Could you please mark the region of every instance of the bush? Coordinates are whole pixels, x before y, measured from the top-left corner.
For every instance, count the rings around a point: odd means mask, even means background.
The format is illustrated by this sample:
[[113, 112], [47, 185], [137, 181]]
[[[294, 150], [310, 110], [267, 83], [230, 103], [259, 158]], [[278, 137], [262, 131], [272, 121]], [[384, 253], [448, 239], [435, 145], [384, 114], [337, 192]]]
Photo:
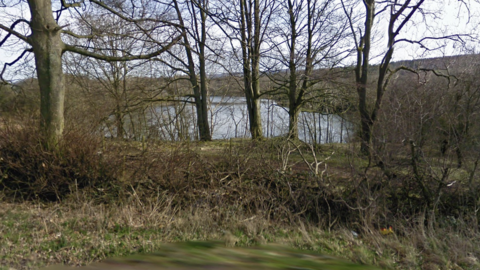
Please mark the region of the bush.
[[112, 167], [105, 162], [99, 152], [101, 141], [91, 135], [80, 130], [70, 130], [66, 132], [57, 149], [53, 151], [47, 150], [41, 145], [42, 139], [41, 134], [34, 123], [23, 125], [6, 125], [0, 132], [0, 188], [6, 195], [24, 199], [31, 199], [36, 198], [48, 201], [60, 200], [73, 191], [95, 186], [100, 187], [113, 181], [114, 175]]

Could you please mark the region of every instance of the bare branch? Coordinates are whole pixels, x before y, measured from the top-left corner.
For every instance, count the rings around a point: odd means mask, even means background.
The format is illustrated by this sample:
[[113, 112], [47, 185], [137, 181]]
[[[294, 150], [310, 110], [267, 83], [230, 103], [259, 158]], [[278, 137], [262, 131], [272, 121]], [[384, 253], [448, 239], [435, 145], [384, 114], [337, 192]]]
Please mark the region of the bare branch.
[[66, 0], [61, 0], [62, 7], [66, 8], [75, 7], [80, 7], [83, 2], [84, 2], [83, 0], [78, 2], [68, 3], [67, 4]]
[[390, 81], [393, 75], [402, 70], [407, 71], [416, 75], [417, 75], [418, 80], [420, 81], [420, 76], [418, 72], [418, 71], [427, 72], [432, 72], [435, 76], [444, 78], [448, 80], [448, 84], [450, 85], [452, 77], [454, 80], [455, 78], [455, 84], [460, 80], [454, 75], [447, 74], [447, 75], [440, 73], [439, 70], [432, 69], [426, 68], [413, 69], [405, 66], [401, 66], [399, 67], [398, 67], [393, 70], [389, 70], [390, 72], [389, 76], [387, 78], [384, 83], [384, 88], [386, 88]]
[[114, 56], [108, 56], [96, 53], [70, 45], [65, 45], [64, 51], [74, 52], [75, 53], [86, 56], [101, 60], [110, 61], [127, 61], [134, 60], [149, 59], [159, 55], [168, 50], [179, 41], [183, 37], [180, 35], [175, 38], [167, 45], [156, 51], [148, 54], [135, 55], [118, 57]]
[[440, 77], [446, 78], [448, 81], [449, 86], [450, 86], [451, 80], [451, 78], [454, 78], [455, 80], [455, 84], [453, 85], [456, 85], [459, 80], [455, 75], [449, 75], [451, 74], [446, 75], [441, 73], [437, 70], [433, 69], [421, 68], [420, 71], [428, 72], [432, 72], [435, 76]]
[[17, 24], [23, 22], [29, 24], [30, 24], [30, 22], [24, 19], [20, 19], [16, 21], [15, 21], [9, 28], [1, 24], [0, 25], [0, 29], [4, 30], [4, 31], [8, 32], [7, 36], [0, 42], [0, 46], [2, 46], [11, 35], [13, 35], [22, 40], [30, 44], [29, 40], [28, 42], [28, 37], [19, 33], [20, 32], [15, 31], [14, 28]]
[[170, 21], [162, 20], [154, 18], [148, 18], [136, 19], [130, 18], [111, 8], [103, 2], [95, 0], [90, 0], [90, 2], [94, 3], [99, 6], [105, 9], [111, 13], [128, 22], [136, 23], [143, 22], [160, 22], [168, 24], [172, 26], [178, 27], [181, 28], [181, 26]]
[[83, 39], [93, 39], [94, 37], [98, 37], [98, 35], [80, 35], [68, 30], [62, 30], [62, 33], [69, 35], [76, 38]]
[[170, 63], [168, 63], [168, 62], [158, 58], [154, 58], [151, 60], [156, 61], [157, 61], [165, 65], [174, 71], [183, 72], [181, 73], [188, 74], [189, 72], [190, 71], [180, 68], [176, 67]]
[[429, 40], [444, 40], [446, 39], [463, 43], [465, 43], [466, 42], [462, 39], [466, 37], [472, 38], [470, 37], [472, 36], [465, 34], [453, 34], [455, 35], [450, 35], [438, 37], [425, 37], [419, 40], [413, 40], [407, 39], [405, 38], [396, 40], [395, 43], [403, 42], [407, 42], [413, 44], [417, 44], [421, 46], [422, 48], [429, 49], [423, 45], [423, 42]]
[[27, 52], [31, 52], [34, 51], [30, 48], [23, 51], [22, 54], [13, 61], [9, 63], [5, 63], [3, 68], [0, 74], [0, 80], [3, 82], [5, 82], [5, 79], [3, 77], [4, 72], [6, 71], [7, 66], [11, 66], [13, 65], [22, 59]]
[[[420, 7], [424, 2], [426, 0], [421, 0], [414, 6], [413, 6], [411, 11], [410, 12], [403, 20], [400, 24], [395, 31], [394, 35], [397, 36], [402, 29], [413, 16], [415, 13]], [[403, 12], [408, 6], [409, 1], [407, 1], [397, 13], [393, 14], [392, 15], [393, 21], [395, 21]]]

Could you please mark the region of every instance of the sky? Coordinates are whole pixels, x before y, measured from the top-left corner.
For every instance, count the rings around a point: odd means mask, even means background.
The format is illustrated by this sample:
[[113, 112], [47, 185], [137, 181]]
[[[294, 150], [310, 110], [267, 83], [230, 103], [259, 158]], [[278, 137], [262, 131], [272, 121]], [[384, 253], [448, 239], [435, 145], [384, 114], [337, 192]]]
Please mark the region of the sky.
[[[480, 6], [472, 1], [472, 7], [469, 11], [466, 6], [459, 4], [459, 0], [447, 0], [443, 5], [438, 3], [443, 1], [431, 1], [427, 7], [433, 13], [439, 18], [428, 22], [419, 21], [405, 30], [403, 37], [408, 37], [415, 36], [417, 40], [427, 36], [446, 36], [454, 34], [462, 34], [475, 35], [480, 33], [475, 33], [479, 25], [479, 16]], [[440, 49], [431, 52], [427, 52], [418, 45], [402, 44], [405, 46], [397, 46], [394, 61], [403, 60], [414, 59], [418, 57], [437, 57], [454, 55], [467, 53], [462, 47], [460, 43], [439, 41], [435, 42], [426, 43], [427, 47]], [[461, 38], [466, 42], [466, 46], [471, 49], [477, 45], [478, 41], [474, 41], [465, 36]], [[428, 28], [424, 27], [427, 23]]]
[[[438, 19], [422, 21], [420, 15], [410, 24], [405, 28], [403, 34], [398, 37], [415, 37], [419, 39], [426, 35], [441, 36], [455, 33], [468, 34], [476, 34], [479, 24], [479, 19], [480, 5], [474, 1], [470, 1], [471, 5], [470, 11], [457, 0], [427, 0], [428, 2], [425, 7], [425, 12], [430, 12], [429, 17], [438, 17]], [[444, 41], [436, 41], [425, 44], [430, 48], [438, 48], [437, 50], [431, 51], [427, 51], [423, 48], [417, 45], [413, 45], [408, 43], [398, 44], [393, 59], [395, 61], [444, 56], [469, 53], [465, 49], [460, 46], [451, 42], [446, 44]], [[20, 41], [10, 42], [4, 48], [0, 48], [0, 68], [3, 68], [4, 63], [12, 61], [19, 56], [26, 46]], [[32, 61], [32, 56], [23, 63], [23, 65], [16, 65], [22, 68], [8, 68], [3, 78], [8, 79], [29, 77], [34, 75]], [[0, 7], [0, 22], [9, 25], [8, 21], [23, 14], [28, 20], [29, 14], [28, 7], [24, 4], [9, 8]], [[380, 38], [376, 43], [372, 53], [373, 56], [378, 55], [371, 60], [373, 64], [381, 62], [381, 53], [386, 49], [386, 42], [385, 38]], [[381, 37], [385, 32], [387, 23], [384, 19], [378, 26], [375, 38]], [[468, 48], [476, 50], [478, 41], [470, 41], [468, 37], [464, 37]], [[354, 63], [354, 58], [349, 58], [344, 64], [349, 65]], [[0, 30], [0, 41], [5, 37], [5, 32]], [[24, 24], [15, 30], [23, 31]], [[64, 14], [69, 15], [66, 11]]]

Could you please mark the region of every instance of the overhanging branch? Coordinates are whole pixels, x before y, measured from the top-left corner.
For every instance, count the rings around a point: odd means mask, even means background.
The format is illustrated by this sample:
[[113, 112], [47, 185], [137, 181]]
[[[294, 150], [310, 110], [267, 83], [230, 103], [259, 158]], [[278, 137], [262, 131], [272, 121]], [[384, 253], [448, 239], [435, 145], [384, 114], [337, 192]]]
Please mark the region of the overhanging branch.
[[30, 22], [24, 19], [18, 19], [20, 20], [16, 20], [10, 27], [10, 28], [7, 27], [2, 24], [0, 24], [0, 29], [4, 30], [5, 31], [9, 33], [5, 36], [5, 37], [0, 43], [0, 47], [6, 42], [11, 35], [13, 35], [22, 40], [30, 44], [30, 43], [28, 40], [27, 36], [23, 35], [16, 31], [14, 29], [16, 25], [22, 22], [29, 24], [30, 24]]
[[457, 34], [453, 35], [450, 35], [438, 37], [425, 37], [419, 40], [413, 40], [407, 39], [405, 38], [396, 40], [395, 43], [405, 42], [413, 44], [417, 44], [424, 48], [428, 50], [428, 49], [423, 43], [424, 41], [433, 40], [450, 40], [458, 42], [465, 43], [466, 42], [462, 39], [465, 38], [471, 38], [471, 36], [466, 34]]
[[390, 70], [390, 73], [386, 80], [384, 84], [384, 88], [386, 88], [390, 81], [393, 75], [397, 73], [398, 71], [402, 70], [407, 71], [416, 75], [417, 75], [417, 79], [420, 80], [420, 76], [418, 72], [421, 71], [426, 73], [427, 72], [432, 72], [435, 76], [444, 78], [448, 80], [449, 86], [452, 78], [455, 79], [455, 85], [458, 81], [458, 79], [455, 75], [445, 74], [440, 73], [439, 70], [432, 69], [426, 68], [413, 69], [405, 66], [401, 66], [394, 69], [395, 70]]
[[31, 52], [34, 50], [30, 48], [23, 51], [22, 54], [13, 61], [9, 63], [5, 63], [2, 70], [0, 74], [0, 80], [3, 82], [5, 82], [5, 78], [4, 80], [3, 75], [6, 70], [7, 66], [11, 66], [13, 65], [22, 59], [27, 52]]
[[181, 27], [181, 26], [170, 21], [156, 19], [152, 18], [148, 18], [136, 19], [130, 18], [111, 8], [107, 5], [101, 1], [93, 0], [89, 1], [103, 8], [109, 12], [128, 22], [136, 23], [143, 22], [160, 22], [165, 23], [169, 25], [177, 27]]
[[156, 51], [148, 54], [135, 55], [118, 57], [112, 56], [108, 56], [96, 53], [70, 45], [65, 44], [65, 51], [71, 52], [90, 57], [101, 60], [108, 61], [129, 61], [134, 60], [149, 59], [157, 56], [168, 50], [179, 41], [183, 37], [180, 35], [175, 38], [167, 45]]
[[93, 39], [94, 37], [98, 37], [98, 35], [80, 35], [68, 30], [62, 30], [62, 33], [69, 35], [76, 38], [83, 39]]

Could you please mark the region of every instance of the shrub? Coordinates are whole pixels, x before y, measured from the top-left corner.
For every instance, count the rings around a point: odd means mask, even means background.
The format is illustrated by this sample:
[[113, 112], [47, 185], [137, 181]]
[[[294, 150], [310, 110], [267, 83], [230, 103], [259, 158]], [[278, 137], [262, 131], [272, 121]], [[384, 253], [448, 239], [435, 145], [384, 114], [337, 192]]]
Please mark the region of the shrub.
[[57, 150], [47, 150], [41, 145], [42, 137], [35, 124], [31, 123], [23, 125], [6, 125], [0, 132], [0, 188], [6, 195], [24, 199], [30, 199], [37, 198], [42, 200], [53, 201], [62, 199], [72, 191], [94, 186], [99, 187], [111, 182], [114, 177], [112, 166], [108, 165], [99, 153], [101, 141], [90, 134], [77, 130], [66, 131], [64, 137], [60, 142]]

